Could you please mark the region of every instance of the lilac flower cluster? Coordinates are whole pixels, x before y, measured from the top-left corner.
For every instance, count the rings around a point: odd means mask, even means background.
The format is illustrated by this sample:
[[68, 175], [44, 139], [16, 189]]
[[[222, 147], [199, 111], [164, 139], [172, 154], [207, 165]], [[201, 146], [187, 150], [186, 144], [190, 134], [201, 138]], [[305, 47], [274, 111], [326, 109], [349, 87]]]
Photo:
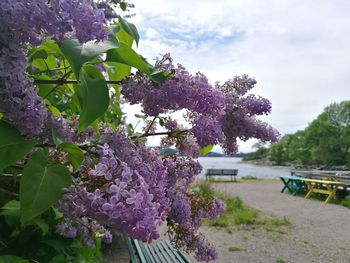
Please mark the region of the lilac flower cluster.
[[237, 139], [246, 140], [250, 138], [256, 138], [265, 141], [275, 141], [278, 136], [278, 132], [267, 124], [256, 119], [256, 116], [271, 113], [271, 104], [267, 99], [246, 93], [256, 85], [256, 80], [246, 75], [237, 76], [221, 85], [217, 83], [213, 88], [208, 82], [207, 78], [199, 72], [194, 76], [190, 75], [182, 66], [174, 67], [170, 57], [167, 53], [163, 58], [157, 61], [156, 67], [167, 72], [171, 77], [162, 84], [156, 84], [141, 74], [137, 74], [131, 77], [122, 87], [122, 93], [131, 104], [141, 103], [145, 113], [152, 116], [156, 116], [174, 110], [187, 109], [189, 112], [187, 116], [192, 126], [186, 133], [174, 133], [174, 131], [184, 131], [183, 127], [178, 126], [173, 120], [168, 120], [165, 124], [165, 128], [172, 134], [162, 140], [162, 144], [167, 146], [176, 145], [179, 151], [195, 158], [199, 156], [198, 148], [212, 145], [221, 144], [227, 153], [231, 154], [237, 151]]
[[251, 138], [256, 138], [264, 141], [268, 141], [272, 142], [276, 141], [279, 135], [277, 131], [266, 123], [263, 122], [256, 119], [256, 116], [270, 113], [271, 109], [271, 103], [266, 99], [252, 95], [244, 96], [249, 90], [253, 88], [256, 82], [255, 80], [250, 78], [245, 74], [241, 77], [237, 76], [226, 82], [222, 86], [218, 86], [226, 95], [226, 102], [225, 115], [218, 117], [225, 136], [222, 145], [226, 152], [226, 153], [231, 154], [238, 150], [237, 141], [238, 138], [245, 141]]
[[167, 194], [170, 200], [171, 209], [168, 215], [167, 220], [169, 229], [168, 232], [171, 239], [178, 248], [184, 249], [188, 252], [194, 252], [197, 260], [207, 262], [216, 259], [218, 255], [215, 247], [206, 240], [202, 234], [198, 233], [202, 218], [215, 218], [225, 210], [225, 206], [223, 202], [215, 199], [209, 200], [196, 195], [189, 190], [189, 186], [194, 180], [196, 176], [202, 169], [199, 163], [187, 157], [178, 157], [172, 158], [168, 157], [165, 162], [168, 169], [169, 177], [169, 182]]
[[27, 67], [25, 54], [26, 44], [36, 45], [40, 44], [47, 36], [52, 36], [53, 39], [60, 41], [67, 37], [77, 37], [82, 43], [91, 40], [102, 40], [107, 36], [107, 32], [104, 27], [105, 20], [103, 11], [95, 8], [92, 1], [86, 0], [74, 0], [70, 1], [54, 0], [49, 1], [39, 0], [2, 0], [0, 6], [0, 109], [4, 114], [4, 119], [14, 125], [25, 135], [29, 137], [35, 136], [41, 133], [48, 118], [48, 114], [45, 110], [45, 106], [43, 102], [37, 94], [37, 90], [33, 86], [32, 80], [24, 73]]
[[[115, 133], [109, 135], [105, 138], [107, 142], [100, 151], [101, 157], [99, 161], [88, 173], [86, 179], [78, 182], [68, 190], [60, 204], [60, 210], [65, 214], [65, 218], [70, 218], [73, 223], [74, 219], [83, 217], [90, 218], [104, 226], [108, 227], [137, 239], [147, 242], [159, 238], [157, 226], [164, 220], [169, 210], [169, 200], [166, 196], [167, 173], [158, 152], [148, 149], [143, 145], [136, 146], [127, 138], [121, 135]], [[97, 189], [90, 185], [99, 186]]]
[[198, 145], [202, 147], [209, 145], [215, 145], [220, 143], [223, 139], [223, 134], [220, 122], [218, 120], [204, 116], [198, 116], [200, 117], [195, 117], [193, 121], [193, 126], [190, 131], [197, 139]]
[[122, 87], [122, 93], [127, 100], [132, 104], [142, 103], [143, 112], [151, 116], [157, 116], [160, 114], [183, 109], [187, 109], [193, 112], [204, 114], [209, 114], [215, 116], [223, 115], [225, 99], [221, 91], [216, 89], [210, 85], [207, 78], [203, 74], [199, 73], [193, 76], [180, 65], [176, 68], [168, 65], [167, 68], [172, 77], [161, 84], [157, 84], [153, 82], [147, 77], [141, 74], [137, 74], [130, 78]]

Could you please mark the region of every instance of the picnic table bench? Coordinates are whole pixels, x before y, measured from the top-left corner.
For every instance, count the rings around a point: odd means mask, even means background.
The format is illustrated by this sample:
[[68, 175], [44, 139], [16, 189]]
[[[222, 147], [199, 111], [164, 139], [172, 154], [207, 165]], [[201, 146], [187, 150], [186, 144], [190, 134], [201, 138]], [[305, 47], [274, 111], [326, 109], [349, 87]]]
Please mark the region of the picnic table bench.
[[171, 245], [169, 240], [165, 240], [156, 242], [153, 242], [149, 244], [136, 240], [132, 239], [126, 236], [124, 238], [130, 257], [130, 263], [191, 263], [191, 261], [180, 251], [176, 249]]
[[317, 193], [328, 195], [325, 201], [327, 204], [331, 199], [335, 199], [337, 190], [341, 188], [345, 189], [346, 185], [345, 183], [329, 179], [318, 179], [306, 178], [294, 175], [291, 176], [280, 176], [281, 181], [283, 182], [284, 186], [281, 191], [282, 193], [287, 188], [291, 194], [295, 195], [304, 190], [308, 191], [305, 198], [309, 198], [312, 194]]
[[206, 180], [210, 180], [210, 177], [215, 176], [230, 176], [231, 182], [233, 177], [235, 182], [236, 181], [236, 177], [238, 174], [238, 169], [207, 169], [205, 176], [206, 176]]
[[288, 189], [291, 194], [296, 195], [301, 192], [305, 190], [307, 190], [307, 186], [304, 182], [304, 178], [303, 178], [296, 176], [280, 176], [281, 181], [283, 182], [284, 186], [281, 191], [282, 194], [286, 188], [287, 189]]

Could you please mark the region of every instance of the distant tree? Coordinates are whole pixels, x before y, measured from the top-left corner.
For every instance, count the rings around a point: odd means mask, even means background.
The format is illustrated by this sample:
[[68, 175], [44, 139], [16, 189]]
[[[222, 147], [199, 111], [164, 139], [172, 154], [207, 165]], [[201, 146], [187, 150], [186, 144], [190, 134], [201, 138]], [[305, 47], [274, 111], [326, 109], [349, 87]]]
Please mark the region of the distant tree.
[[326, 107], [322, 113], [314, 120], [309, 124], [307, 128], [294, 134], [284, 136], [276, 143], [271, 145], [269, 149], [269, 159], [279, 164], [282, 164], [288, 161], [300, 164], [346, 165], [350, 165], [350, 101], [344, 101], [339, 103], [334, 103]]
[[292, 139], [293, 135], [288, 134], [284, 136], [278, 141], [278, 142], [271, 145], [268, 153], [269, 159], [277, 164], [283, 164], [288, 161], [290, 160], [289, 157], [289, 145]]
[[294, 162], [298, 164], [307, 164], [311, 162], [311, 158], [310, 145], [306, 138], [305, 131], [299, 131], [294, 134], [290, 136], [290, 141], [288, 147], [288, 160]]
[[344, 101], [340, 103], [334, 103], [326, 107], [324, 111], [306, 128], [306, 140], [312, 145], [311, 150], [311, 158], [314, 162], [327, 165], [341, 165], [346, 164], [349, 158], [350, 124], [350, 101]]

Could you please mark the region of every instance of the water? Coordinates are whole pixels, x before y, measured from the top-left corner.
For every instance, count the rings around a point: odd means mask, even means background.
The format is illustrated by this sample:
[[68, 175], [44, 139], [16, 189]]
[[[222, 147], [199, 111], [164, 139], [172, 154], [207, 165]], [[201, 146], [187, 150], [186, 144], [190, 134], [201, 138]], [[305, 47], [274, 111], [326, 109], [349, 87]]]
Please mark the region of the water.
[[206, 169], [238, 169], [238, 178], [246, 176], [253, 176], [259, 178], [277, 178], [280, 176], [286, 176], [290, 175], [290, 167], [268, 166], [250, 164], [242, 162], [242, 158], [214, 157], [201, 157], [197, 159], [201, 164], [203, 166], [203, 170], [199, 176], [199, 178], [205, 178]]

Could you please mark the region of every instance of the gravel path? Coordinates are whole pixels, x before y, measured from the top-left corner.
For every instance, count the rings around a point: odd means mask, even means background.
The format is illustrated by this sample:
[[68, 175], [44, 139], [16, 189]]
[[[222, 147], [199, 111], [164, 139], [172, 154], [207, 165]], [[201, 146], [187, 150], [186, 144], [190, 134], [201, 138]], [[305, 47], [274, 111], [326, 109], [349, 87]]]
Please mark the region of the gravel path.
[[[219, 263], [302, 263], [350, 263], [350, 210], [339, 205], [327, 204], [314, 199], [310, 200], [302, 197], [296, 197], [286, 193], [280, 193], [282, 183], [276, 181], [264, 180], [264, 181], [233, 183], [217, 183], [213, 185], [216, 189], [229, 195], [241, 197], [245, 203], [259, 210], [265, 215], [282, 218], [286, 216], [293, 226], [277, 226], [272, 231], [260, 226], [254, 228], [250, 227], [237, 227], [230, 231], [213, 227], [204, 226], [200, 229], [219, 250]], [[104, 253], [108, 263], [128, 263], [128, 257], [125, 245], [120, 239]], [[240, 248], [240, 251], [232, 252], [227, 251], [230, 246]], [[191, 255], [192, 262], [196, 262]]]
[[[216, 262], [255, 263], [273, 263], [278, 262], [307, 263], [311, 262], [324, 263], [350, 263], [350, 209], [341, 206], [332, 204], [326, 204], [320, 201], [306, 199], [302, 197], [296, 197], [286, 193], [280, 193], [282, 185], [279, 181], [264, 181], [237, 183], [218, 183], [213, 185], [216, 189], [229, 195], [239, 196], [249, 205], [268, 215], [280, 217], [286, 216], [292, 224], [292, 227], [283, 226], [278, 227], [277, 231], [268, 231], [261, 227], [253, 229], [249, 228], [236, 228], [230, 233], [224, 230], [211, 227], [202, 227], [201, 231], [218, 247], [220, 259]], [[232, 252], [227, 251], [230, 246], [238, 247], [242, 251]]]

